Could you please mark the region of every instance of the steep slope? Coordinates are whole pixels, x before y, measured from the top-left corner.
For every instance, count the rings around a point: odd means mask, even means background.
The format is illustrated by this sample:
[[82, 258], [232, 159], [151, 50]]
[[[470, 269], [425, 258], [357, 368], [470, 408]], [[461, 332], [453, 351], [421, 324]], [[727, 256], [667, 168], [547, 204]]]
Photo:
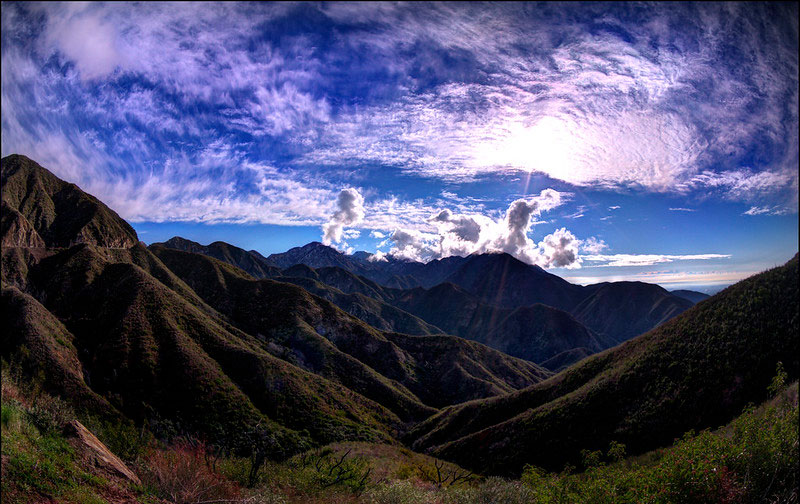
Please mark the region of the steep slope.
[[591, 357], [540, 384], [507, 395], [448, 408], [417, 427], [407, 438], [417, 450], [426, 450], [469, 467], [492, 473], [517, 473], [526, 462], [558, 471], [566, 463], [578, 463], [581, 449], [606, 449], [611, 439], [626, 444], [631, 454], [666, 445], [686, 431], [720, 425], [739, 414], [746, 403], [763, 401], [777, 362], [782, 361], [791, 378], [798, 377], [798, 333], [800, 322], [798, 291], [798, 259], [797, 255], [784, 266], [770, 270], [740, 282], [692, 308], [658, 328], [613, 349]]
[[169, 248], [211, 256], [238, 267], [256, 278], [268, 278], [280, 275], [280, 269], [276, 267], [260, 254], [254, 251], [246, 251], [242, 249], [221, 241], [217, 241], [207, 245], [202, 245], [196, 242], [176, 236], [162, 243], [155, 244]]
[[418, 288], [400, 292], [393, 304], [434, 324], [449, 333], [479, 342], [509, 355], [541, 364], [560, 353], [582, 347], [592, 354], [615, 345], [615, 341], [598, 336], [564, 311], [540, 304], [517, 308], [502, 308], [481, 302], [477, 297], [450, 283], [442, 283], [430, 289]]
[[346, 294], [331, 286], [311, 278], [282, 276], [278, 280], [296, 285], [317, 296], [331, 302], [346, 312], [358, 318], [378, 330], [398, 332], [415, 335], [422, 335], [443, 333], [442, 330], [407, 312], [379, 300], [360, 293]]
[[[583, 353], [564, 353], [579, 349], [587, 350], [591, 353], [595, 353], [615, 345], [615, 341], [593, 332], [566, 312], [541, 304], [536, 304], [529, 306], [516, 308], [486, 331], [480, 340], [476, 335], [475, 339], [505, 353], [543, 364], [550, 359], [560, 355], [559, 367], [583, 358]], [[568, 361], [569, 355], [577, 360]]]
[[66, 247], [79, 243], [88, 243], [106, 247], [127, 248], [139, 242], [134, 230], [112, 210], [95, 198], [78, 189], [76, 185], [66, 183], [27, 157], [15, 154], [2, 158], [0, 171], [2, 179], [2, 247]]
[[481, 344], [443, 335], [423, 336], [412, 336], [395, 333], [390, 333], [385, 336], [412, 356], [417, 363], [416, 370], [416, 380], [408, 386], [427, 404], [438, 407], [459, 403], [468, 400], [499, 395], [523, 388], [529, 383], [537, 383], [550, 376], [550, 372], [519, 359], [515, 359]]
[[695, 304], [699, 302], [709, 298], [710, 295], [703, 293], [695, 291], [689, 290], [680, 290], [676, 290], [670, 291], [670, 294], [677, 296], [690, 301]]
[[488, 304], [508, 308], [513, 308], [540, 303], [567, 311], [571, 310], [583, 297], [583, 289], [537, 267], [526, 264], [505, 253], [501, 254], [487, 254], [471, 256], [444, 280], [458, 285]]
[[417, 420], [431, 413], [432, 409], [421, 404], [417, 398], [396, 380], [406, 374], [402, 356], [394, 346], [373, 329], [347, 315], [329, 303], [314, 297], [306, 291], [294, 285], [265, 279], [257, 280], [238, 269], [207, 256], [152, 246], [153, 253], [210, 305], [239, 329], [261, 341], [264, 348], [306, 370], [326, 377], [379, 402], [395, 412], [405, 421]]
[[[104, 251], [88, 245], [73, 247], [45, 259], [30, 269], [30, 284], [36, 288], [47, 307], [75, 337], [75, 346], [92, 389], [129, 417], [139, 422], [157, 416], [174, 422], [191, 432], [199, 432], [210, 438], [235, 433], [259, 423], [285, 441], [287, 449], [304, 444], [303, 437], [284, 429], [306, 430], [317, 443], [343, 438], [389, 439], [400, 425], [399, 419], [384, 408], [343, 387], [301, 370], [267, 353], [258, 341], [213, 316], [209, 309], [192, 303], [139, 267], [128, 262], [117, 262]], [[348, 411], [348, 418], [341, 417], [339, 411]]]
[[572, 313], [575, 318], [598, 333], [618, 342], [623, 342], [663, 323], [693, 306], [693, 302], [671, 294], [660, 286], [639, 282], [615, 282], [594, 285], [586, 287], [593, 292], [573, 309]]
[[0, 352], [4, 356], [12, 356], [16, 349], [25, 349], [17, 355], [17, 364], [28, 376], [33, 377], [40, 373], [39, 377], [48, 391], [73, 398], [74, 403], [103, 416], [114, 416], [119, 414], [108, 402], [89, 388], [85, 381], [84, 371], [75, 346], [75, 337], [65, 328], [63, 324], [35, 299], [13, 287], [4, 287], [0, 296], [0, 313], [4, 322], [4, 332]]
[[[419, 369], [427, 366], [426, 361], [437, 356], [435, 351], [421, 352], [411, 355], [385, 335], [342, 311], [330, 303], [294, 285], [277, 281], [252, 279], [228, 265], [207, 257], [154, 246], [151, 250], [207, 302], [243, 331], [271, 342], [279, 344], [285, 357], [305, 368], [339, 382], [383, 404], [405, 420], [420, 419], [433, 411], [417, 401], [417, 396], [411, 392], [423, 390], [439, 404], [444, 397], [462, 401], [508, 390], [510, 383], [535, 383], [549, 374], [531, 363], [503, 356], [508, 361], [507, 368], [525, 370], [513, 379], [491, 377], [492, 387], [481, 387], [465, 384], [463, 388], [475, 392], [460, 398], [448, 390], [430, 388], [431, 380], [426, 387], [421, 386]], [[464, 374], [464, 381], [485, 382], [486, 374]], [[454, 347], [467, 348], [472, 344], [458, 338], [446, 337]], [[487, 361], [483, 366], [492, 367]], [[458, 355], [470, 355], [469, 351]]]

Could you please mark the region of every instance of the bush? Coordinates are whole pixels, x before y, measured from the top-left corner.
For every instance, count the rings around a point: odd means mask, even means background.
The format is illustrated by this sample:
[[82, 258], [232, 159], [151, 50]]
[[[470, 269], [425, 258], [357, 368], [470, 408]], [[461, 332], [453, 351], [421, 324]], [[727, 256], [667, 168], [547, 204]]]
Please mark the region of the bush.
[[537, 502], [535, 493], [531, 488], [518, 481], [512, 481], [500, 478], [489, 478], [475, 487], [449, 488], [444, 495], [443, 502], [447, 504], [526, 504]]
[[185, 441], [177, 441], [171, 448], [163, 450], [152, 450], [143, 457], [140, 473], [143, 484], [151, 488], [155, 494], [176, 504], [188, 504], [211, 501], [231, 501], [239, 498], [239, 490], [236, 485], [212, 470], [207, 463], [206, 450], [204, 444]]
[[44, 394], [40, 394], [33, 405], [28, 411], [32, 423], [43, 433], [49, 433], [60, 432], [69, 422], [76, 417], [71, 407], [65, 402], [59, 398]]
[[379, 486], [365, 493], [366, 501], [371, 504], [429, 504], [433, 501], [433, 492], [414, 485], [408, 481], [398, 481], [393, 483]]

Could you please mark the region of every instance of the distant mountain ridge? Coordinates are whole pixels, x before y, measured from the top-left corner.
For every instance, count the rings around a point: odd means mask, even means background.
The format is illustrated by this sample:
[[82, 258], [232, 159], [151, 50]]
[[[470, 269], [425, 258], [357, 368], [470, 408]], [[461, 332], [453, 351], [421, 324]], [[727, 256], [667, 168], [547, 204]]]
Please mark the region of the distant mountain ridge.
[[[585, 287], [573, 284], [536, 266], [528, 265], [504, 253], [449, 257], [427, 263], [392, 260], [370, 262], [368, 252], [346, 255], [317, 241], [301, 247], [295, 247], [284, 253], [270, 255], [266, 261], [284, 270], [250, 271], [257, 277], [279, 278], [302, 286], [332, 301], [348, 312], [386, 330], [399, 330], [415, 334], [429, 334], [437, 328], [445, 332], [480, 342], [513, 356], [541, 363], [560, 355], [554, 362], [559, 368], [572, 363], [571, 358], [577, 358], [606, 349], [655, 327], [692, 306], [693, 302], [671, 294], [659, 286], [637, 282], [602, 283]], [[242, 263], [231, 256], [235, 248], [237, 257], [253, 255], [225, 243], [225, 253], [204, 249], [209, 248], [176, 237], [165, 243], [167, 247], [204, 253], [238, 266]], [[432, 326], [427, 328], [417, 324], [407, 325], [415, 315]], [[324, 289], [319, 282], [340, 290], [344, 295]], [[378, 306], [364, 298], [351, 297], [359, 294], [378, 301]], [[387, 305], [403, 311], [390, 313]], [[398, 283], [414, 287], [390, 287]]]
[[676, 290], [670, 291], [671, 294], [688, 300], [696, 304], [712, 296], [708, 294], [690, 290], [680, 289]]
[[238, 267], [257, 278], [269, 278], [280, 274], [280, 269], [256, 251], [246, 251], [222, 241], [217, 241], [207, 245], [202, 245], [196, 242], [176, 236], [163, 243], [157, 243], [153, 245], [162, 245], [168, 248], [211, 256]]

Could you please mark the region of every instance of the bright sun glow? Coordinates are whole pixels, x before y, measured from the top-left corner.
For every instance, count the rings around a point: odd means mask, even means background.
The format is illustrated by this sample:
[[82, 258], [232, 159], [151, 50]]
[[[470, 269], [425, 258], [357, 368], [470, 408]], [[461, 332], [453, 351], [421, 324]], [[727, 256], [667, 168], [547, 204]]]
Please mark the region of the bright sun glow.
[[556, 178], [566, 179], [571, 165], [572, 133], [563, 119], [547, 116], [528, 126], [517, 123], [509, 127], [503, 128], [502, 133], [496, 135], [493, 141], [479, 145], [475, 150], [474, 163], [485, 166], [500, 166], [521, 169], [531, 172], [536, 171], [548, 174]]

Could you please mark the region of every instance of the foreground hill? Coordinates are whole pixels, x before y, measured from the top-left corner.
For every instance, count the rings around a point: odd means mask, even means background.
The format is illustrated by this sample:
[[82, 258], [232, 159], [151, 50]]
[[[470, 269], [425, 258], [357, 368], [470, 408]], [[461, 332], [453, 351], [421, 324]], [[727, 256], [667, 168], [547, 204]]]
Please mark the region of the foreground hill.
[[448, 408], [417, 427], [407, 438], [416, 450], [424, 450], [474, 469], [479, 468], [491, 473], [518, 473], [526, 462], [557, 470], [567, 463], [578, 464], [581, 450], [605, 449], [611, 440], [624, 443], [633, 454], [668, 444], [688, 430], [720, 425], [739, 414], [746, 403], [762, 401], [778, 361], [783, 362], [791, 378], [798, 376], [798, 333], [800, 322], [798, 291], [798, 256], [785, 265], [741, 281], [650, 332], [613, 349], [591, 357], [544, 382], [524, 390], [499, 397]]

